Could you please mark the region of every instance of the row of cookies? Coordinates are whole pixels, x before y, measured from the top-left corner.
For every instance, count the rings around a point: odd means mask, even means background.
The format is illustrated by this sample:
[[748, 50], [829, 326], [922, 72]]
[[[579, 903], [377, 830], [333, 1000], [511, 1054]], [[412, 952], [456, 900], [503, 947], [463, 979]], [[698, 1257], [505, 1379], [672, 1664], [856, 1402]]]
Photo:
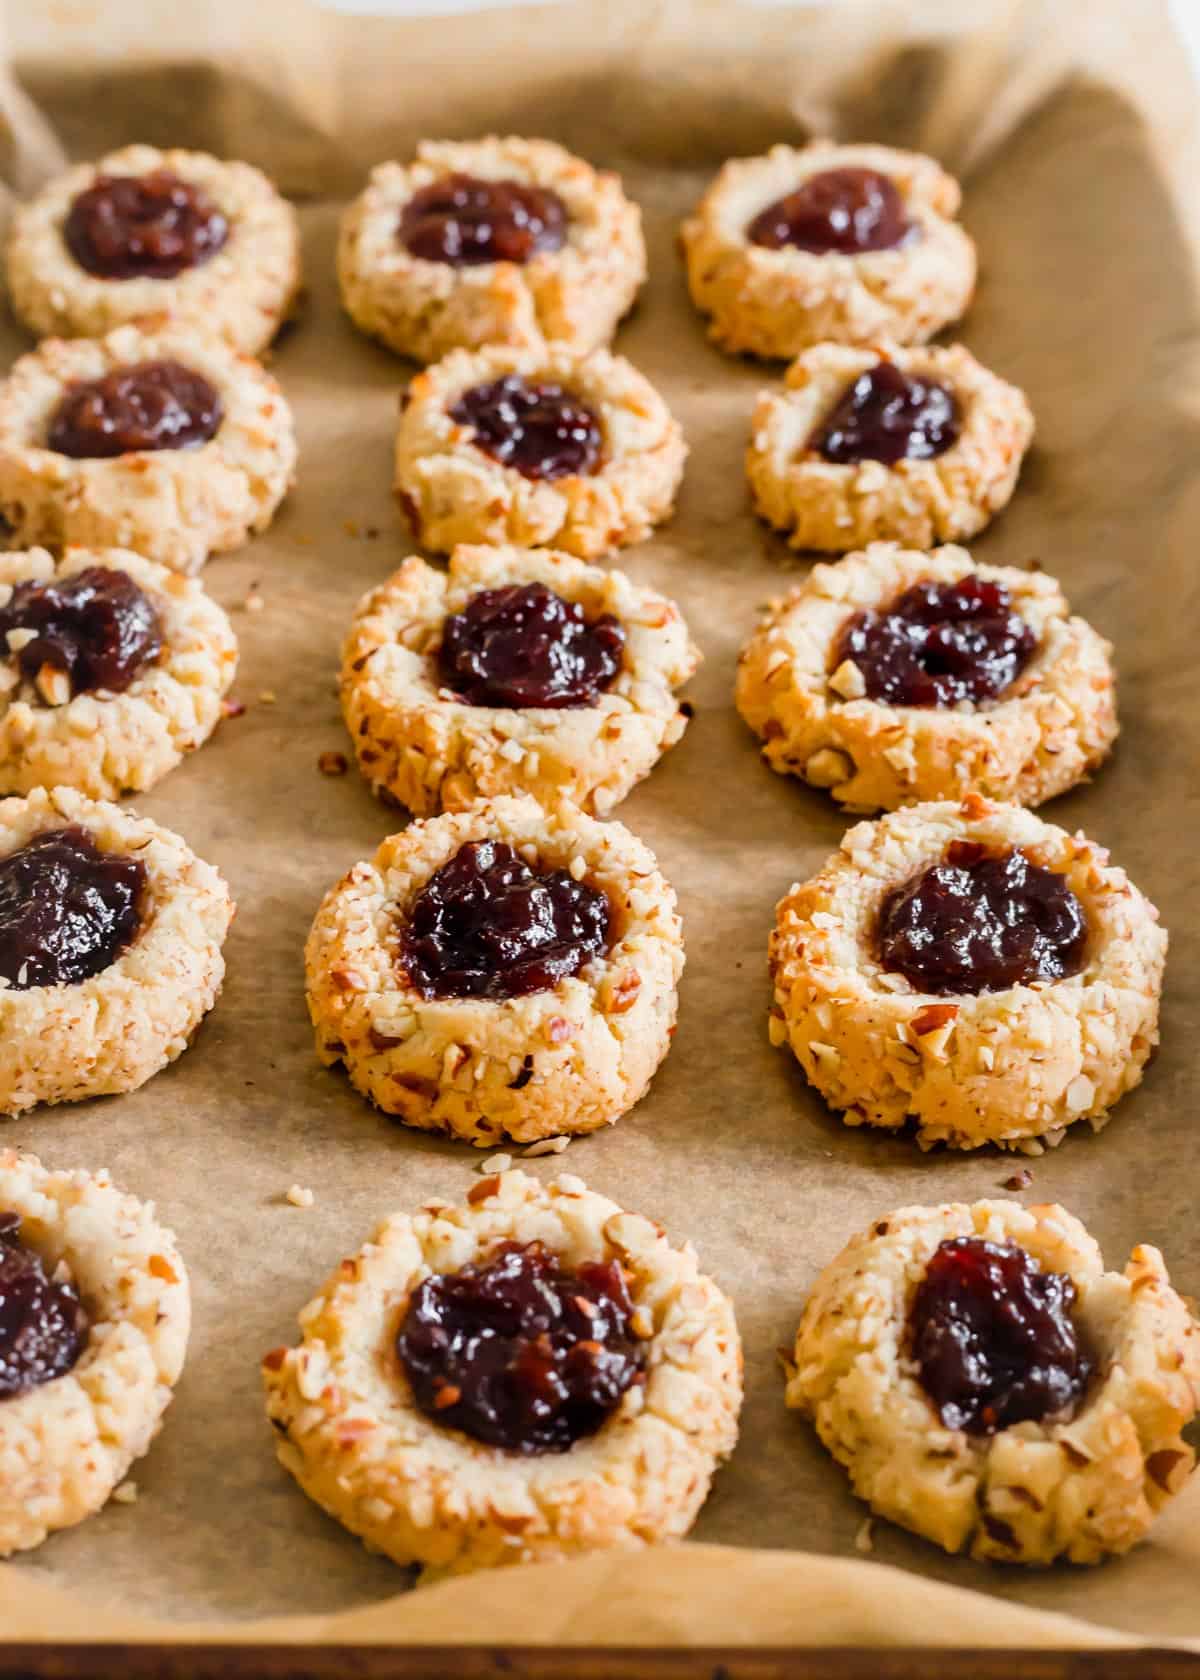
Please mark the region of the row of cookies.
[[[381, 163], [342, 220], [337, 263], [344, 307], [359, 326], [400, 354], [431, 363], [455, 348], [557, 344], [578, 354], [608, 343], [647, 275], [640, 212], [618, 180], [545, 140], [488, 137], [477, 141], [422, 142], [410, 163]], [[785, 359], [822, 340], [869, 346], [882, 339], [921, 344], [965, 311], [975, 283], [975, 248], [956, 220], [959, 187], [932, 159], [883, 147], [818, 143], [728, 163], [680, 232], [692, 296], [726, 349]], [[260, 354], [294, 309], [301, 286], [300, 240], [296, 214], [259, 169], [196, 152], [132, 145], [58, 176], [16, 213], [8, 246], [7, 283], [17, 313], [38, 337], [102, 337], [118, 326], [165, 314], [223, 338], [239, 351]]]
[[[971, 796], [961, 804], [923, 803], [851, 829], [826, 867], [781, 899], [771, 942], [771, 1041], [789, 1045], [813, 1085], [848, 1124], [898, 1129], [916, 1120], [918, 1142], [972, 1149], [989, 1143], [1036, 1153], [1082, 1119], [1098, 1130], [1115, 1102], [1138, 1083], [1158, 1039], [1158, 1008], [1167, 942], [1155, 909], [1100, 847], [1015, 807]], [[671, 1044], [684, 951], [675, 895], [648, 849], [622, 824], [527, 796], [503, 796], [414, 822], [350, 869], [323, 899], [306, 950], [307, 998], [321, 1060], [344, 1065], [355, 1087], [386, 1114], [481, 1145], [575, 1136], [612, 1123], [640, 1099]], [[1, 803], [0, 899], [5, 1031], [0, 1052], [0, 1112], [135, 1089], [181, 1052], [219, 992], [233, 907], [225, 882], [172, 832], [115, 806], [60, 788]]]
[[[812, 1085], [848, 1125], [914, 1130], [922, 1148], [999, 1146], [1037, 1155], [1082, 1120], [1098, 1131], [1121, 1096], [1137, 1085], [1155, 1046], [1167, 938], [1154, 907], [1099, 846], [1016, 807], [970, 796], [961, 803], [923, 803], [851, 828], [826, 866], [781, 898], [770, 943], [772, 1043], [790, 1047]], [[415, 822], [349, 871], [325, 896], [306, 947], [307, 999], [322, 1061], [343, 1065], [356, 1088], [381, 1110], [421, 1129], [443, 1131], [483, 1147], [581, 1134], [613, 1122], [640, 1098], [671, 1043], [684, 950], [674, 892], [645, 847], [621, 824], [525, 797], [502, 797]]]
[[[977, 564], [966, 550], [949, 546], [925, 553], [876, 543], [832, 566], [822, 565], [768, 610], [740, 654], [735, 698], [772, 768], [826, 790], [849, 810], [866, 812], [970, 794], [1033, 807], [1073, 787], [1105, 761], [1118, 733], [1111, 647], [1087, 622], [1072, 614], [1056, 581], [1040, 572]], [[692, 708], [675, 697], [700, 660], [676, 603], [627, 577], [551, 551], [461, 546], [443, 571], [414, 556], [357, 605], [344, 646], [340, 679], [342, 710], [363, 775], [373, 788], [418, 814], [463, 807], [479, 797], [519, 791], [566, 797], [588, 810], [609, 811], [682, 735]]]
[[[437, 1199], [386, 1219], [360, 1251], [342, 1261], [300, 1316], [301, 1342], [266, 1354], [261, 1373], [279, 1461], [311, 1498], [375, 1549], [430, 1576], [653, 1543], [687, 1534], [737, 1436], [743, 1357], [733, 1306], [686, 1246], [674, 1246], [660, 1227], [563, 1174], [545, 1185], [517, 1170], [482, 1178], [459, 1206]], [[993, 1561], [1094, 1563], [1132, 1547], [1187, 1478], [1194, 1455], [1183, 1434], [1200, 1404], [1200, 1329], [1171, 1285], [1158, 1251], [1139, 1245], [1122, 1273], [1105, 1271], [1097, 1244], [1064, 1208], [994, 1201], [900, 1210], [872, 1223], [816, 1279], [786, 1366], [786, 1403], [807, 1414], [870, 1508], [944, 1547]], [[152, 1207], [117, 1189], [106, 1175], [46, 1170], [32, 1155], [0, 1152], [0, 1269], [5, 1327], [0, 1364], [0, 1556], [31, 1547], [103, 1506], [156, 1436], [184, 1364], [190, 1324], [190, 1288], [182, 1256]], [[1000, 1322], [982, 1278], [1001, 1270], [1023, 1312]]]
[[[18, 543], [127, 547], [186, 573], [266, 528], [295, 476], [296, 450], [292, 416], [277, 384], [258, 363], [187, 326], [171, 324], [116, 329], [101, 340], [49, 340], [16, 363], [0, 388], [0, 510]], [[645, 538], [672, 511], [687, 455], [682, 433], [657, 391], [627, 360], [603, 350], [579, 357], [555, 347], [537, 351], [455, 352], [414, 379], [404, 395], [396, 442], [395, 492], [420, 544], [444, 553], [463, 542], [557, 547], [583, 558], [596, 558]], [[861, 352], [828, 345], [809, 352], [792, 367], [785, 391], [762, 393], [754, 416], [746, 472], [759, 513], [800, 548], [844, 552], [884, 538], [920, 547], [974, 536], [1010, 498], [1033, 425], [1021, 393], [986, 371], [961, 347]]]
[[[739, 659], [736, 700], [772, 768], [823, 788], [850, 810], [868, 811], [972, 793], [1032, 806], [1068, 790], [1104, 761], [1118, 732], [1109, 644], [1070, 611], [1057, 584], [1044, 574], [978, 564], [959, 547], [923, 553], [879, 543], [833, 566], [821, 565], [767, 612]], [[692, 708], [677, 696], [701, 658], [675, 602], [626, 576], [552, 551], [462, 545], [444, 570], [413, 556], [357, 604], [345, 639], [340, 672], [341, 706], [361, 771], [373, 789], [418, 814], [463, 807], [480, 797], [525, 790], [601, 813], [611, 810], [683, 734]], [[228, 617], [198, 584], [130, 551], [69, 547], [58, 561], [41, 548], [0, 556], [0, 631], [5, 637], [0, 724], [0, 794], [66, 785], [98, 799], [147, 790], [213, 732], [237, 669], [237, 641]]]
[[[186, 573], [266, 528], [295, 476], [296, 448], [292, 417], [278, 385], [260, 364], [190, 325], [171, 322], [123, 326], [96, 340], [50, 340], [17, 361], [0, 388], [0, 512], [19, 544], [125, 546]], [[442, 553], [464, 542], [558, 547], [585, 559], [643, 540], [672, 511], [687, 454], [682, 432], [655, 388], [625, 359], [600, 349], [582, 357], [553, 345], [536, 350], [456, 351], [415, 378], [404, 394], [396, 442], [395, 491], [419, 543]], [[970, 538], [1008, 502], [1033, 423], [1022, 393], [982, 368], [963, 347], [859, 350], [821, 344], [792, 364], [785, 389], [761, 394], [752, 422], [746, 474], [758, 513], [799, 548], [846, 553], [878, 538], [918, 547]]]

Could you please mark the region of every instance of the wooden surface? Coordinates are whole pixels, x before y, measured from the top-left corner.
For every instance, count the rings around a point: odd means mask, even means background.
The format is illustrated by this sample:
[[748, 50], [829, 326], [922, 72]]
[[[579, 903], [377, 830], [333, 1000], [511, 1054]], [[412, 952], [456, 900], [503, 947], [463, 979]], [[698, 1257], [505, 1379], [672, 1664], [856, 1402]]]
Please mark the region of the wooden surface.
[[926, 1649], [761, 1649], [717, 1648], [678, 1650], [450, 1647], [322, 1647], [221, 1645], [185, 1646], [28, 1645], [0, 1645], [0, 1680], [264, 1680], [495, 1680], [694, 1680], [922, 1680], [934, 1676], [955, 1680], [1193, 1680], [1200, 1675], [1200, 1654], [1142, 1650], [1084, 1652]]

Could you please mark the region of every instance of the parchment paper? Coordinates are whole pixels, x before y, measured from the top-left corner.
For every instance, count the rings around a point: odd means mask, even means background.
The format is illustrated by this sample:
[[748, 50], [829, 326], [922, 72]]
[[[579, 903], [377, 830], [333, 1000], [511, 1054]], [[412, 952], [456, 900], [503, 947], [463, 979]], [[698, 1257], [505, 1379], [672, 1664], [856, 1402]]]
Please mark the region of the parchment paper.
[[[747, 513], [741, 459], [753, 394], [779, 371], [719, 356], [689, 308], [672, 242], [677, 221], [722, 158], [816, 130], [936, 147], [967, 176], [965, 220], [980, 246], [984, 280], [961, 336], [984, 361], [1026, 388], [1040, 429], [1013, 506], [976, 545], [991, 562], [1043, 562], [1118, 649], [1123, 736], [1113, 764], [1047, 815], [1100, 837], [1160, 907], [1172, 935], [1160, 1058], [1099, 1138], [1080, 1131], [1034, 1166], [1027, 1200], [1061, 1199], [1087, 1222], [1117, 1267], [1137, 1240], [1161, 1245], [1182, 1290], [1200, 1291], [1195, 1147], [1197, 639], [1196, 524], [1200, 517], [1200, 299], [1188, 230], [1198, 163], [1193, 92], [1159, 6], [933, 5], [906, 24], [904, 7], [866, 3], [811, 12], [707, 0], [656, 5], [606, 0], [432, 22], [337, 19], [301, 4], [109, 0], [102, 6], [14, 7], [9, 39], [24, 104], [7, 88], [9, 178], [30, 187], [56, 149], [84, 157], [133, 138], [201, 146], [261, 163], [303, 201], [310, 308], [274, 358], [302, 438], [299, 485], [271, 533], [206, 572], [242, 636], [244, 714], [140, 804], [227, 873], [239, 902], [224, 997], [186, 1056], [135, 1096], [28, 1115], [4, 1131], [55, 1165], [107, 1166], [175, 1226], [194, 1281], [195, 1325], [188, 1366], [159, 1442], [134, 1474], [141, 1493], [0, 1571], [0, 1628], [9, 1637], [155, 1632], [139, 1615], [203, 1624], [304, 1612], [287, 1637], [1104, 1642], [1109, 1636], [1038, 1612], [1058, 1612], [1143, 1638], [1200, 1637], [1200, 1481], [1131, 1557], [1094, 1571], [989, 1572], [878, 1523], [870, 1563], [854, 1551], [864, 1512], [806, 1424], [785, 1410], [777, 1363], [817, 1269], [868, 1219], [902, 1204], [997, 1194], [1019, 1161], [992, 1153], [920, 1155], [908, 1141], [844, 1129], [766, 1038], [765, 944], [777, 897], [831, 852], [845, 824], [825, 797], [768, 773], [730, 703], [735, 654], [763, 602], [803, 570]], [[679, 599], [708, 658], [690, 691], [698, 713], [685, 741], [617, 813], [652, 845], [679, 892], [689, 947], [678, 1036], [649, 1096], [615, 1127], [530, 1170], [569, 1170], [689, 1239], [735, 1299], [748, 1362], [742, 1446], [716, 1483], [694, 1537], [758, 1553], [688, 1548], [543, 1572], [434, 1588], [385, 1606], [407, 1579], [324, 1517], [276, 1466], [258, 1392], [260, 1354], [294, 1334], [294, 1314], [329, 1268], [393, 1208], [467, 1192], [479, 1164], [474, 1151], [409, 1132], [374, 1113], [314, 1058], [301, 990], [301, 944], [323, 890], [397, 822], [356, 780], [320, 776], [318, 754], [345, 746], [333, 690], [339, 640], [355, 600], [409, 552], [389, 491], [395, 400], [410, 369], [356, 335], [338, 312], [331, 257], [338, 205], [374, 159], [406, 153], [420, 134], [474, 134], [490, 128], [550, 134], [623, 173], [647, 213], [652, 281], [618, 345], [662, 388], [693, 447], [677, 519], [618, 563]], [[293, 1181], [317, 1192], [309, 1212], [282, 1200]], [[10, 323], [2, 347], [10, 359], [26, 346]]]

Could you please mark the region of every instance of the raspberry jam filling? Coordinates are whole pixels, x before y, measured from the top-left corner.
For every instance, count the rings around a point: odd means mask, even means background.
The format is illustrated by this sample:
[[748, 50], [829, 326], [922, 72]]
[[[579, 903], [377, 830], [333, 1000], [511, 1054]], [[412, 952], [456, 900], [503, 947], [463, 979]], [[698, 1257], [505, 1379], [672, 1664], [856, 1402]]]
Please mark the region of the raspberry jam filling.
[[203, 376], [173, 360], [158, 360], [117, 369], [98, 379], [70, 385], [51, 418], [46, 444], [51, 451], [76, 459], [112, 458], [132, 452], [184, 449], [205, 443], [215, 435], [223, 418], [223, 405], [217, 389]]
[[628, 1388], [643, 1378], [643, 1353], [631, 1330], [633, 1308], [623, 1273], [617, 1261], [584, 1263], [571, 1270], [541, 1244], [505, 1242], [483, 1263], [425, 1279], [412, 1294], [395, 1346], [419, 1408], [439, 1423], [459, 1429], [481, 1442], [526, 1455], [563, 1451], [600, 1428]]
[[626, 633], [616, 617], [606, 614], [589, 621], [578, 603], [568, 602], [541, 582], [484, 590], [472, 597], [463, 611], [446, 618], [439, 658], [439, 680], [473, 705], [510, 708], [567, 708], [593, 706], [620, 671]]
[[139, 932], [147, 876], [145, 866], [139, 859], [100, 850], [88, 829], [75, 825], [40, 833], [18, 850], [0, 859], [0, 978], [15, 989], [77, 983], [102, 972], [118, 958]]
[[766, 207], [750, 222], [746, 234], [751, 243], [773, 249], [791, 247], [818, 254], [831, 253], [854, 254], [896, 248], [916, 232], [905, 215], [904, 202], [892, 178], [867, 168], [847, 167], [825, 171], [810, 177], [796, 190]]
[[225, 245], [230, 230], [227, 219], [201, 188], [164, 169], [141, 176], [101, 176], [73, 200], [64, 225], [64, 239], [75, 261], [90, 274], [104, 279], [169, 278], [208, 261]]
[[880, 965], [887, 971], [904, 975], [919, 991], [975, 995], [1039, 981], [1055, 981], [1079, 972], [1083, 968], [1088, 929], [1085, 910], [1062, 875], [1035, 864], [1022, 850], [994, 850], [974, 841], [951, 842], [943, 860], [884, 898], [877, 933]]
[[152, 600], [126, 572], [94, 566], [61, 581], [43, 583], [31, 580], [16, 585], [6, 606], [0, 608], [0, 639], [15, 631], [31, 634], [31, 640], [21, 638], [15, 657], [22, 677], [35, 683], [45, 667], [68, 676], [71, 694], [92, 690], [123, 691], [161, 654], [163, 643], [162, 623]]
[[905, 374], [893, 362], [881, 361], [863, 372], [843, 393], [818, 426], [808, 445], [826, 460], [836, 464], [852, 464], [867, 460], [893, 465], [902, 460], [924, 460], [939, 456], [955, 445], [961, 430], [959, 406], [952, 390], [934, 381]]
[[73, 1284], [48, 1279], [41, 1257], [20, 1241], [20, 1217], [14, 1212], [0, 1210], [0, 1400], [15, 1397], [70, 1372], [85, 1347], [90, 1325]]
[[452, 420], [474, 428], [473, 444], [489, 457], [533, 480], [550, 480], [593, 473], [599, 464], [603, 439], [599, 420], [593, 411], [560, 384], [549, 382], [528, 382], [519, 375], [511, 375], [466, 391], [449, 410]]
[[910, 1345], [925, 1389], [945, 1427], [985, 1436], [1023, 1421], [1068, 1416], [1083, 1396], [1096, 1365], [1071, 1314], [1078, 1293], [1069, 1275], [1043, 1272], [1027, 1251], [1012, 1241], [1000, 1245], [973, 1236], [944, 1240], [936, 1250], [914, 1295], [909, 1322]]
[[415, 257], [459, 267], [498, 262], [525, 264], [536, 255], [559, 250], [565, 243], [568, 218], [565, 202], [551, 190], [511, 180], [484, 180], [462, 172], [446, 175], [414, 193], [401, 214], [397, 237]]
[[1001, 584], [970, 575], [952, 584], [925, 580], [908, 589], [882, 611], [868, 610], [854, 615], [844, 626], [834, 648], [833, 669], [849, 659], [863, 676], [867, 698], [900, 706], [945, 707], [994, 699], [1010, 686], [1027, 665], [1038, 643], [1033, 630], [1013, 609], [1009, 591]]
[[506, 999], [553, 988], [608, 950], [612, 912], [607, 895], [561, 869], [535, 872], [509, 844], [495, 841], [469, 842], [433, 874], [415, 901], [400, 942], [401, 958], [412, 986], [425, 997], [476, 997]]

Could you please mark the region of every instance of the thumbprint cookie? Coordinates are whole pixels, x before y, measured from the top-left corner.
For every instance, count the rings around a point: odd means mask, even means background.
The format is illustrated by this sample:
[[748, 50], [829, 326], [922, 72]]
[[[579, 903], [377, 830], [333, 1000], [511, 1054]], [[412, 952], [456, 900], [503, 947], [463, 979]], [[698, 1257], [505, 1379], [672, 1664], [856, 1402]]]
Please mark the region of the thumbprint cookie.
[[1158, 1007], [1168, 939], [1154, 907], [1096, 843], [1046, 823], [1029, 811], [968, 796], [962, 803], [919, 804], [852, 828], [820, 873], [782, 898], [769, 948], [775, 995], [769, 1024], [772, 1043], [789, 1045], [811, 1083], [848, 1124], [898, 1129], [912, 1123], [921, 1147], [942, 1143], [968, 1150], [988, 1143], [1033, 1154], [1060, 1142], [1068, 1126], [1082, 1120], [1098, 1131], [1115, 1101], [1138, 1084], [1158, 1037]]
[[96, 799], [149, 789], [213, 733], [237, 667], [237, 642], [227, 616], [198, 583], [123, 549], [72, 549], [57, 562], [42, 548], [0, 555], [0, 793], [23, 794], [38, 786], [69, 787]]
[[1100, 1248], [1078, 1219], [1059, 1206], [985, 1201], [900, 1209], [855, 1237], [819, 1277], [804, 1311], [788, 1370], [787, 1403], [811, 1418], [824, 1445], [848, 1472], [855, 1492], [873, 1511], [946, 1549], [998, 1564], [1096, 1563], [1132, 1548], [1189, 1478], [1196, 1455], [1182, 1435], [1200, 1407], [1200, 1326], [1173, 1287], [1158, 1249], [1138, 1244], [1122, 1272], [1106, 1271]]
[[0, 1556], [35, 1547], [52, 1532], [73, 1526], [100, 1509], [155, 1438], [183, 1367], [190, 1329], [190, 1285], [172, 1234], [158, 1223], [153, 1205], [119, 1191], [105, 1172], [50, 1171], [31, 1155], [0, 1148]]
[[983, 529], [1011, 499], [1023, 457], [1033, 437], [1033, 419], [1023, 393], [986, 369], [962, 346], [904, 349], [886, 345], [862, 350], [823, 344], [803, 353], [788, 370], [784, 389], [761, 392], [754, 411], [746, 464], [752, 500], [759, 515], [795, 548], [838, 553], [857, 550], [876, 540], [894, 540], [916, 549], [967, 539]]
[[763, 757], [772, 768], [824, 788], [849, 809], [866, 811], [975, 794], [1034, 806], [1074, 786], [1107, 757], [1118, 731], [1110, 645], [1070, 610], [1058, 584], [1045, 574], [976, 564], [964, 548], [946, 547], [927, 553], [876, 543], [834, 565], [818, 564], [798, 587], [770, 607], [739, 658], [736, 695], [739, 712], [763, 742]]
[[17, 361], [0, 387], [0, 512], [19, 546], [125, 547], [184, 574], [198, 571], [210, 553], [237, 548], [254, 532], [265, 530], [292, 481], [296, 452], [292, 416], [277, 383], [260, 364], [193, 326], [169, 322], [120, 327], [101, 339], [48, 340]]
[[710, 337], [725, 350], [786, 359], [821, 341], [866, 346], [887, 338], [901, 344], [920, 344], [964, 313], [972, 296], [977, 268], [973, 243], [955, 219], [962, 198], [957, 182], [928, 157], [874, 145], [839, 145], [822, 140], [801, 148], [778, 144], [767, 155], [727, 162], [681, 233], [689, 287], [697, 309], [709, 319]]
[[499, 345], [527, 347], [556, 342], [579, 353], [607, 344], [645, 279], [646, 257], [639, 208], [628, 200], [617, 175], [596, 170], [554, 143], [536, 139], [489, 137], [470, 141], [422, 141], [411, 164], [383, 163], [373, 170], [366, 189], [343, 216], [338, 252], [338, 270], [344, 307], [359, 328], [397, 352], [422, 362], [436, 361], [452, 349]]
[[92, 801], [67, 788], [37, 789], [26, 797], [0, 800], [0, 1113], [17, 1114], [39, 1103], [58, 1103], [135, 1090], [182, 1053], [216, 998], [224, 975], [222, 946], [234, 912], [229, 890], [216, 869], [198, 859], [177, 835], [114, 804]]
[[290, 312], [300, 286], [300, 239], [295, 213], [264, 174], [247, 163], [223, 161], [204, 153], [136, 144], [65, 172], [15, 212], [8, 245], [8, 280], [15, 312], [37, 337], [101, 337], [122, 324], [167, 315], [254, 355], [264, 350]]
[[684, 956], [675, 896], [646, 846], [617, 821], [601, 823], [567, 805], [546, 810], [531, 797], [504, 797], [417, 822], [383, 842], [373, 859], [357, 864], [325, 895], [306, 948], [307, 996], [321, 1061], [344, 1066], [353, 1086], [385, 1112], [418, 1129], [445, 1132], [485, 1148], [504, 1136], [522, 1141], [591, 1132], [617, 1119], [640, 1099], [670, 1046]]
[[605, 571], [548, 551], [461, 546], [444, 572], [414, 557], [360, 602], [343, 650], [341, 704], [362, 772], [376, 793], [390, 796], [417, 814], [466, 807], [480, 797], [526, 791], [549, 803], [564, 797], [588, 811], [602, 814], [614, 807], [684, 733], [688, 718], [675, 693], [700, 660], [675, 603], [617, 571]]
[[437, 1200], [386, 1220], [357, 1254], [343, 1261], [300, 1316], [301, 1342], [266, 1354], [262, 1373], [279, 1461], [313, 1500], [371, 1547], [402, 1565], [421, 1565], [426, 1578], [490, 1567], [559, 1559], [607, 1548], [637, 1549], [686, 1534], [706, 1497], [714, 1471], [735, 1445], [742, 1392], [742, 1355], [732, 1304], [700, 1269], [692, 1246], [675, 1247], [655, 1221], [627, 1211], [566, 1173], [545, 1186], [520, 1171], [479, 1180], [460, 1206]]
[[625, 359], [600, 349], [582, 357], [554, 345], [541, 350], [457, 351], [413, 379], [403, 399], [395, 456], [396, 492], [418, 542], [426, 548], [447, 552], [461, 542], [557, 547], [587, 560], [643, 540], [671, 513], [687, 453], [681, 429], [652, 385]]

